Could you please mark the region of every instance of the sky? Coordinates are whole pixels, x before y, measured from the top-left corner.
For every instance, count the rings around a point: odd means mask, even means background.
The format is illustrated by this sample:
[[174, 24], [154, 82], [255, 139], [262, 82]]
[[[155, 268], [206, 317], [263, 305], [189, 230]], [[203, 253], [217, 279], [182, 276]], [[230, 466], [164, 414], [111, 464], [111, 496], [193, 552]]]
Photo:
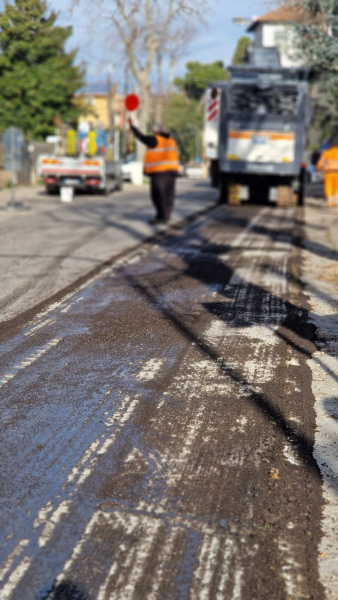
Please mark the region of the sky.
[[[177, 65], [175, 75], [180, 76], [184, 74], [184, 65], [189, 61], [198, 61], [204, 63], [222, 60], [225, 65], [229, 64], [238, 40], [245, 32], [245, 27], [236, 25], [231, 22], [234, 17], [245, 17], [250, 18], [264, 14], [273, 7], [272, 1], [266, 0], [211, 0], [212, 5], [211, 13], [208, 17], [208, 27], [200, 30], [190, 45], [185, 56]], [[81, 0], [85, 4], [76, 7], [70, 13], [71, 0], [49, 0], [49, 6], [59, 13], [59, 24], [73, 26], [73, 34], [68, 44], [69, 48], [78, 47], [78, 61], [85, 61], [87, 66], [87, 84], [100, 83], [105, 84], [107, 77], [107, 72], [110, 71], [111, 80], [118, 82], [121, 92], [123, 84], [123, 67], [119, 54], [112, 51], [108, 41], [99, 32], [98, 26], [94, 22], [89, 0]]]

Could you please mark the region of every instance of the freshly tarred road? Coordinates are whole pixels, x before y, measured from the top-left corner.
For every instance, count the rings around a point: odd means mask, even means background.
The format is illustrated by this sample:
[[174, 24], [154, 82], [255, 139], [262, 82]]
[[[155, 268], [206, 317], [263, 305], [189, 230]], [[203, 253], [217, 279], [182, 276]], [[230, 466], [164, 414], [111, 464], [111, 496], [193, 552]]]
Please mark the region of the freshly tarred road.
[[1, 460], [1, 600], [251, 600], [324, 599], [317, 566], [321, 505], [321, 477], [311, 454], [315, 424], [310, 371], [306, 361], [313, 351], [313, 326], [308, 323], [307, 307], [299, 280], [299, 248], [294, 209], [254, 206], [220, 207], [131, 251], [93, 278], [25, 320], [18, 319], [3, 335], [0, 382], [3, 422]]

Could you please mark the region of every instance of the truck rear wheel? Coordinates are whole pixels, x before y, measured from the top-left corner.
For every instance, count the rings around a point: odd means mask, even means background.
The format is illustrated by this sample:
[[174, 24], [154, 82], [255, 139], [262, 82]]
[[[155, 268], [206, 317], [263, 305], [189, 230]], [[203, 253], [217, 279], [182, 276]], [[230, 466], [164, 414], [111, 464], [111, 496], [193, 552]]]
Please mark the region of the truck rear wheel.
[[304, 205], [305, 197], [306, 177], [306, 170], [304, 166], [302, 166], [302, 167], [299, 178], [299, 187], [297, 195], [297, 204], [298, 206], [302, 206]]
[[228, 204], [231, 205], [240, 205], [241, 203], [241, 184], [229, 183], [228, 186]]
[[59, 193], [59, 188], [54, 186], [48, 186], [47, 184], [46, 189], [46, 193], [49, 195], [55, 195]]
[[228, 180], [226, 176], [220, 177], [219, 192], [220, 190], [219, 200], [219, 204], [240, 205], [241, 203], [241, 185]]
[[215, 188], [219, 188], [219, 183], [220, 177], [218, 160], [212, 160], [210, 164], [210, 168], [209, 170], [211, 186]]
[[291, 184], [287, 186], [278, 186], [277, 193], [277, 206], [282, 207], [288, 207], [294, 205], [294, 196]]
[[218, 184], [219, 194], [218, 203], [221, 204], [226, 204], [228, 200], [228, 182], [226, 177], [221, 175], [220, 174], [219, 181], [219, 186]]

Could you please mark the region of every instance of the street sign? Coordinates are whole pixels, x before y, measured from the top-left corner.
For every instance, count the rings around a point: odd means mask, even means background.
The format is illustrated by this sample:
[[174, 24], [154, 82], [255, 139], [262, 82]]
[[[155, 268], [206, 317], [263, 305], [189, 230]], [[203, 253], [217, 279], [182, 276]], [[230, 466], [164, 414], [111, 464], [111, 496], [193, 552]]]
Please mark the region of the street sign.
[[22, 131], [16, 127], [12, 126], [6, 130], [3, 136], [3, 143], [5, 147], [5, 170], [11, 171], [11, 199], [8, 206], [14, 208], [16, 207], [15, 198], [15, 187], [17, 183], [17, 171], [23, 171], [23, 156], [24, 136]]
[[129, 94], [125, 99], [125, 107], [129, 112], [133, 112], [137, 110], [139, 108], [140, 102], [139, 97], [135, 94]]
[[10, 127], [3, 133], [3, 143], [6, 150], [10, 151], [14, 147], [17, 149], [21, 148], [24, 142], [24, 136], [22, 131], [16, 127]]

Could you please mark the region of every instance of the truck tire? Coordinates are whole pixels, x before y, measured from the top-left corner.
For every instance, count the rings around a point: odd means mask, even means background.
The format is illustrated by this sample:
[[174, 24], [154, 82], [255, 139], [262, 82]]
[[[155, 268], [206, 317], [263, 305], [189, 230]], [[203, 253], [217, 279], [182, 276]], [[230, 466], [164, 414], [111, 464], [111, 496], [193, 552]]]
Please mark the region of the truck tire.
[[219, 180], [219, 186], [218, 184], [219, 193], [218, 204], [226, 204], [228, 200], [228, 182], [226, 176], [222, 175], [220, 175]]
[[218, 188], [219, 187], [219, 183], [220, 177], [218, 160], [212, 160], [210, 164], [210, 170], [209, 168], [211, 186], [214, 188]]
[[241, 203], [241, 184], [229, 183], [228, 186], [228, 204], [231, 205], [240, 205]]
[[59, 193], [59, 188], [54, 186], [46, 186], [46, 193], [49, 195], [55, 195]]
[[299, 206], [303, 206], [305, 201], [306, 178], [306, 174], [307, 174], [305, 167], [303, 166], [300, 173], [299, 180], [299, 187], [297, 195], [297, 205]]
[[293, 194], [292, 187], [293, 186], [290, 185], [286, 186], [278, 186], [277, 193], [277, 206], [282, 207], [288, 207], [294, 205], [294, 199]]

